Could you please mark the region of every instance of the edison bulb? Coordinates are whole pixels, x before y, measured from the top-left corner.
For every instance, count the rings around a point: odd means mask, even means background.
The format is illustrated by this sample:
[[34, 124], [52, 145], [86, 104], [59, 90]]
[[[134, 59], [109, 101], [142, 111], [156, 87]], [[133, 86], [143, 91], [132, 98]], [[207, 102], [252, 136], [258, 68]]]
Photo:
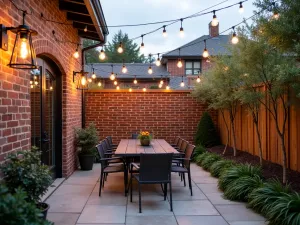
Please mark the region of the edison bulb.
[[53, 90], [53, 88], [54, 87], [50, 86], [50, 90]]
[[110, 80], [115, 80], [115, 74], [113, 73], [111, 73], [110, 78]]
[[178, 59], [177, 66], [179, 68], [183, 67], [182, 66], [182, 62], [181, 59]]
[[123, 48], [121, 44], [120, 44], [117, 50], [119, 54], [120, 53], [123, 53]]
[[30, 88], [34, 88], [34, 85], [30, 85]]
[[202, 55], [204, 59], [205, 58], [208, 58], [209, 56], [209, 54], [206, 48], [205, 48]]
[[28, 46], [27, 39], [23, 38], [25, 39], [22, 39], [20, 49], [20, 56], [22, 59], [26, 59], [27, 58], [29, 53], [28, 48]]
[[81, 77], [81, 82], [82, 86], [85, 86], [86, 84], [86, 77], [84, 76]]
[[149, 66], [148, 71], [149, 74], [152, 74], [153, 72], [152, 68], [150, 67], [152, 66]]
[[87, 32], [88, 31], [87, 26], [85, 26], [84, 31], [85, 32]]
[[145, 93], [147, 89], [145, 88], [143, 88], [143, 90]]
[[102, 83], [100, 82], [98, 82], [98, 86], [101, 87], [102, 85]]
[[232, 44], [237, 44], [239, 41], [238, 37], [237, 37], [236, 33], [233, 33], [232, 38], [231, 40]]
[[127, 73], [127, 69], [125, 65], [123, 65], [122, 69], [122, 73]]
[[88, 82], [91, 83], [92, 82], [92, 78], [88, 78]]
[[240, 5], [239, 9], [239, 13], [242, 14], [244, 11], [243, 5]]
[[78, 57], [79, 59], [79, 53], [77, 49], [73, 55], [73, 57], [77, 59]]
[[135, 84], [137, 84], [138, 83], [136, 79], [132, 82]]
[[220, 23], [219, 22], [217, 18], [215, 14], [213, 17], [213, 21], [212, 19], [211, 24], [212, 26], [216, 26]]
[[182, 81], [180, 84], [181, 87], [184, 87], [185, 85], [186, 84]]
[[171, 89], [170, 88], [167, 84], [166, 89], [167, 90]]
[[115, 88], [118, 90], [121, 88], [118, 86]]
[[179, 36], [182, 38], [184, 38], [184, 31], [182, 27], [180, 29]]
[[161, 62], [159, 58], [156, 60], [156, 66], [160, 66], [161, 64]]
[[30, 80], [30, 84], [33, 84], [33, 81]]
[[160, 82], [159, 87], [160, 88], [162, 88], [162, 84]]
[[280, 16], [278, 12], [275, 11], [273, 14], [272, 18], [276, 20], [278, 20]]
[[129, 88], [129, 92], [132, 92], [132, 88]]
[[115, 79], [114, 84], [115, 85], [119, 84], [118, 83]]
[[102, 49], [100, 52], [99, 56], [100, 60], [104, 60], [106, 57], [104, 50]]
[[162, 81], [161, 79], [160, 84], [163, 85], [164, 83], [163, 79]]
[[96, 74], [94, 72], [92, 75], [92, 79], [96, 79]]
[[143, 54], [145, 51], [144, 43], [141, 43], [140, 50]]
[[165, 39], [168, 35], [165, 29], [164, 29], [162, 34]]
[[37, 85], [38, 85], [38, 81], [35, 81], [34, 84]]
[[198, 75], [196, 82], [199, 83], [201, 82], [201, 80], [199, 76]]

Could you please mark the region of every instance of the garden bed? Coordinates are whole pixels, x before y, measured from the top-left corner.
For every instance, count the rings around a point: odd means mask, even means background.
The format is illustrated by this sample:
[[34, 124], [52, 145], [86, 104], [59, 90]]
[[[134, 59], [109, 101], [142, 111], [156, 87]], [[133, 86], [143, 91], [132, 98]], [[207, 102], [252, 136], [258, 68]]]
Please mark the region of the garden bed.
[[[226, 153], [223, 157], [226, 159], [235, 161], [236, 162], [241, 163], [243, 164], [248, 163], [252, 165], [259, 165], [259, 157], [255, 156], [243, 151], [237, 150], [237, 155], [235, 158], [233, 155], [233, 149], [229, 147], [228, 146]], [[263, 175], [266, 179], [273, 178], [277, 178], [282, 181], [282, 166], [268, 161], [264, 161], [262, 171], [263, 169]], [[287, 175], [288, 181], [290, 184], [293, 190], [300, 192], [300, 172], [295, 171], [287, 169]], [[223, 144], [219, 146], [216, 146], [208, 149], [209, 151], [222, 155], [224, 148]]]

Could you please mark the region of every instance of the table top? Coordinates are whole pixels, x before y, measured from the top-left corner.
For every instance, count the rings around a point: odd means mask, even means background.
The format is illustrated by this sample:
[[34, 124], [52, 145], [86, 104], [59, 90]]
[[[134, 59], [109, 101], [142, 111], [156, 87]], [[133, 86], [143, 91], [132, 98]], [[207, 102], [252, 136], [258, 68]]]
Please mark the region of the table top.
[[163, 153], [171, 153], [178, 154], [178, 151], [174, 148], [167, 142], [163, 139], [152, 139], [151, 142], [150, 146], [141, 146], [140, 144], [140, 140], [138, 139], [122, 139], [119, 144], [115, 152], [115, 155], [126, 156], [137, 156], [141, 154], [142, 153], [158, 153], [156, 154]]

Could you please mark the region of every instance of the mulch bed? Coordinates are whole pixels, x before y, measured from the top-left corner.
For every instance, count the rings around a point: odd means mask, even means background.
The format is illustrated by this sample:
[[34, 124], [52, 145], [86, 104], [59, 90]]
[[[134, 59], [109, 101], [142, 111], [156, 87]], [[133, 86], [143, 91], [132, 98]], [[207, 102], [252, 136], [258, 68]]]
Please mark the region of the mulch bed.
[[[237, 155], [235, 158], [233, 155], [233, 149], [229, 147], [227, 149], [225, 155], [222, 155], [224, 148], [223, 144], [219, 146], [217, 146], [207, 149], [210, 151], [218, 154], [223, 156], [226, 159], [235, 161], [239, 163], [244, 163], [242, 164], [248, 163], [252, 165], [260, 165], [259, 162], [259, 157], [255, 156], [243, 151], [237, 150]], [[282, 166], [268, 161], [264, 161], [263, 164], [262, 171], [263, 169], [263, 176], [267, 179], [274, 178], [278, 178], [281, 182], [282, 178]], [[288, 182], [291, 186], [294, 191], [300, 192], [300, 172], [293, 171], [288, 169], [287, 172], [287, 176]]]

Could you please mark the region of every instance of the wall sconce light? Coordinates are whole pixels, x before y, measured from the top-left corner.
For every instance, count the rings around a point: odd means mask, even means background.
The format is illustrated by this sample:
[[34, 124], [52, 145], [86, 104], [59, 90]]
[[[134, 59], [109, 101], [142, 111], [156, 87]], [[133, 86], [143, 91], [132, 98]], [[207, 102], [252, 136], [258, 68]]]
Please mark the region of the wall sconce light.
[[26, 11], [23, 11], [23, 24], [16, 27], [6, 27], [2, 24], [0, 24], [0, 48], [6, 51], [8, 50], [8, 38], [7, 31], [10, 31], [16, 34], [14, 45], [12, 51], [11, 57], [8, 66], [12, 68], [19, 69], [35, 69], [37, 68], [35, 51], [32, 42], [32, 36], [39, 34], [35, 31], [30, 29], [30, 27], [25, 24]]
[[[73, 71], [73, 83], [76, 83], [76, 89], [81, 90], [87, 90], [89, 87], [88, 77], [87, 79], [88, 72], [84, 72], [82, 69], [80, 72], [77, 72]], [[78, 76], [79, 75], [81, 76]]]

